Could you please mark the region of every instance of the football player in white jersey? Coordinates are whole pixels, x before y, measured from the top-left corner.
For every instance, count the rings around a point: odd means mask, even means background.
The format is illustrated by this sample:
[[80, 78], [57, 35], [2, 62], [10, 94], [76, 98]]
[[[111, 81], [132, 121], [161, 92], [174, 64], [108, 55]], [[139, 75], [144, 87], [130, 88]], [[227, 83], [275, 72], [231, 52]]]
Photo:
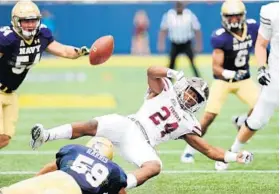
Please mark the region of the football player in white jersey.
[[[233, 152], [238, 152], [243, 146], [257, 131], [265, 126], [273, 115], [275, 110], [278, 108], [279, 104], [279, 2], [275, 2], [262, 6], [260, 13], [260, 28], [259, 28], [257, 41], [255, 47], [255, 52], [257, 60], [258, 65], [260, 66], [258, 70], [258, 80], [262, 87], [261, 93], [255, 106], [251, 114], [242, 126], [230, 150]], [[216, 162], [215, 166], [217, 170], [224, 170], [228, 168], [228, 164], [221, 162]], [[270, 42], [271, 47], [270, 54], [268, 60], [268, 67], [265, 66], [267, 57], [267, 52], [266, 48]]]
[[[31, 145], [33, 149], [39, 147], [42, 143], [56, 139], [74, 139], [85, 135], [105, 137], [111, 141], [115, 146], [119, 148], [121, 154], [126, 160], [135, 164], [140, 168], [135, 171], [127, 175], [127, 188], [132, 188], [141, 185], [147, 180], [159, 174], [161, 170], [162, 163], [155, 150], [154, 147], [162, 142], [179, 139], [183, 139], [195, 148], [213, 160], [229, 162], [249, 163], [253, 160], [253, 155], [246, 151], [235, 153], [211, 146], [205, 140], [201, 138], [201, 130], [200, 125], [193, 113], [197, 111], [206, 101], [209, 93], [207, 83], [200, 78], [185, 78], [182, 72], [175, 71], [164, 67], [154, 66], [149, 68], [147, 72], [149, 88], [143, 104], [135, 114], [127, 116], [113, 114], [97, 117], [87, 122], [81, 122], [63, 125], [47, 130], [45, 130], [41, 124], [36, 124], [31, 130]], [[176, 79], [174, 86], [168, 78]]]

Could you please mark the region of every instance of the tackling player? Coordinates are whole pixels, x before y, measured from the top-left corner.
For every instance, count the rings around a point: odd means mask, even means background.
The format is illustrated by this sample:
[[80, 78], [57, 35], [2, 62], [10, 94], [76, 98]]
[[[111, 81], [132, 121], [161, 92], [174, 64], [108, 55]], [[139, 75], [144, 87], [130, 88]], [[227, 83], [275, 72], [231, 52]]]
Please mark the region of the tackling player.
[[[127, 188], [132, 188], [140, 185], [149, 179], [159, 174], [162, 167], [162, 163], [154, 148], [158, 144], [171, 140], [183, 139], [211, 159], [220, 161], [244, 163], [250, 163], [253, 159], [252, 154], [246, 151], [234, 154], [228, 151], [209, 145], [205, 140], [200, 137], [202, 132], [199, 123], [193, 114], [206, 102], [208, 95], [208, 87], [206, 82], [200, 78], [185, 78], [182, 72], [177, 71], [163, 67], [154, 66], [149, 68], [147, 72], [149, 89], [143, 104], [135, 114], [127, 116], [113, 114], [97, 117], [87, 122], [79, 122], [71, 124], [67, 124], [53, 128], [49, 130], [45, 130], [41, 124], [37, 124], [32, 128], [31, 133], [32, 138], [31, 143], [32, 148], [35, 149], [45, 142], [57, 139], [74, 139], [85, 135], [94, 136], [106, 137], [118, 147], [123, 157], [128, 161], [133, 163], [140, 168], [135, 171], [127, 175]], [[174, 85], [168, 78], [177, 80]]]
[[15, 92], [22, 83], [31, 67], [40, 61], [42, 54], [45, 50], [54, 55], [66, 58], [75, 59], [80, 57], [89, 53], [89, 49], [85, 47], [77, 48], [61, 44], [55, 41], [50, 30], [45, 25], [41, 24], [41, 14], [36, 4], [31, 1], [18, 1], [12, 9], [11, 18], [12, 25], [0, 28], [0, 149], [8, 145], [12, 137], [15, 133], [15, 124], [18, 118], [18, 107], [17, 96]]
[[[279, 2], [275, 2], [266, 5], [261, 8], [260, 15], [260, 26], [257, 40], [255, 48], [255, 51], [258, 64], [260, 66], [258, 70], [258, 80], [261, 85], [263, 85], [260, 95], [256, 104], [251, 114], [242, 126], [237, 136], [235, 141], [231, 147], [231, 151], [238, 152], [249, 139], [259, 130], [265, 126], [273, 115], [275, 110], [279, 107], [279, 9]], [[228, 168], [228, 163], [216, 162], [216, 168], [219, 170], [224, 170]], [[267, 51], [266, 49], [270, 41], [271, 49], [268, 61], [268, 68], [265, 67], [267, 55]]]
[[[244, 3], [239, 0], [228, 0], [223, 3], [221, 8], [222, 24], [222, 28], [218, 29], [212, 34], [211, 43], [214, 49], [212, 55], [214, 80], [210, 89], [210, 93], [209, 100], [206, 106], [204, 114], [200, 122], [202, 130], [202, 134], [204, 135], [211, 124], [219, 113], [229, 93], [230, 94], [234, 94], [242, 101], [248, 105], [252, 110], [257, 100], [259, 92], [257, 85], [250, 79], [249, 62], [250, 53], [254, 48], [257, 36], [259, 26], [254, 19], [246, 19], [246, 9]], [[181, 161], [187, 163], [194, 162], [194, 156], [195, 151], [192, 147], [188, 145], [183, 153], [181, 157]], [[234, 122], [239, 125], [244, 122], [247, 116], [237, 117], [238, 118]]]
[[36, 177], [28, 179], [4, 188], [0, 189], [0, 194], [101, 194], [105, 193], [112, 194], [126, 194], [125, 188], [127, 184], [126, 181], [127, 177], [123, 170], [118, 165], [111, 161], [113, 154], [113, 146], [111, 142], [105, 138], [95, 137], [87, 144], [87, 147], [80, 145], [69, 145], [62, 147], [56, 155], [56, 161], [48, 164], [38, 173]]

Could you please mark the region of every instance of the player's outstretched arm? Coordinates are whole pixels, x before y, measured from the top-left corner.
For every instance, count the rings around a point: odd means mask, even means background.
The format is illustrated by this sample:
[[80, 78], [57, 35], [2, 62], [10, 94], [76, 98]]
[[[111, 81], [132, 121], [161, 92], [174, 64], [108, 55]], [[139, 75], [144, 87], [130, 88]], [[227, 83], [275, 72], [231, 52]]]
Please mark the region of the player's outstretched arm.
[[36, 175], [37, 176], [45, 174], [51, 172], [56, 171], [58, 168], [56, 162], [57, 161], [52, 161], [54, 162], [51, 162], [44, 166]]
[[48, 47], [47, 46], [47, 51], [52, 54], [56, 56], [63, 57], [63, 58], [76, 59], [82, 56], [87, 55], [89, 54], [89, 50], [88, 48], [84, 46], [80, 48], [77, 48], [72, 46], [64, 45], [56, 41], [52, 41], [54, 42], [50, 43]]
[[0, 53], [0, 58], [5, 54], [1, 53]]
[[214, 147], [207, 143], [205, 140], [198, 136], [194, 134], [187, 134], [182, 138], [190, 145], [197, 150], [205, 155], [209, 158], [213, 160], [227, 162], [236, 162], [244, 164], [247, 164], [253, 161], [253, 154], [249, 152], [245, 151], [243, 151], [239, 153], [235, 153], [228, 151], [226, 151], [220, 148]]

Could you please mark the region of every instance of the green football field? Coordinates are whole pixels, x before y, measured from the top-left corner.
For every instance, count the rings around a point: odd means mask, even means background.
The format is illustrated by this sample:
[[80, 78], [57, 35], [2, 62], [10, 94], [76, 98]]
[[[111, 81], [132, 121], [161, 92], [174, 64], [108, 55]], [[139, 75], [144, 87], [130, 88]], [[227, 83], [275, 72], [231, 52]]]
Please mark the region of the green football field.
[[[109, 65], [104, 65], [90, 68], [85, 59], [76, 61], [55, 60], [45, 61], [33, 69], [30, 75], [18, 92], [21, 106], [16, 135], [8, 147], [0, 151], [0, 187], [2, 187], [33, 176], [43, 165], [53, 160], [56, 152], [61, 146], [72, 143], [78, 143], [85, 144], [90, 137], [87, 137], [72, 141], [68, 140], [50, 142], [41, 147], [38, 151], [32, 151], [29, 146], [30, 128], [36, 123], [41, 123], [46, 127], [51, 127], [69, 122], [87, 120], [93, 117], [111, 113], [127, 114], [134, 113], [141, 105], [144, 93], [147, 87], [146, 80], [146, 66], [138, 64], [137, 58], [117, 60], [111, 60]], [[180, 164], [180, 156], [185, 146], [184, 142], [179, 140], [166, 143], [161, 145], [157, 148], [163, 163], [163, 169], [160, 175], [150, 180], [140, 187], [127, 192], [133, 194], [208, 194], [212, 193], [235, 194], [248, 193], [257, 194], [274, 194], [279, 193], [279, 165], [278, 142], [279, 126], [278, 128], [279, 117], [277, 111], [266, 128], [261, 131], [246, 145], [245, 149], [254, 153], [255, 159], [253, 163], [248, 165], [231, 164], [229, 170], [225, 172], [216, 172], [213, 167], [215, 162], [198, 153], [194, 164]], [[213, 145], [228, 149], [234, 140], [237, 132], [231, 121], [231, 116], [248, 112], [248, 107], [234, 96], [229, 96], [220, 114], [209, 130], [205, 138]], [[203, 76], [211, 83], [212, 78], [210, 62], [206, 64], [203, 59], [199, 68]], [[132, 171], [135, 167], [121, 159], [116, 152], [114, 160], [127, 171]], [[186, 75], [192, 75], [191, 69], [180, 61], [182, 67]], [[162, 59], [145, 60], [146, 64], [162, 64]], [[252, 68], [254, 80], [256, 73], [256, 67]], [[47, 67], [48, 62], [52, 65]]]

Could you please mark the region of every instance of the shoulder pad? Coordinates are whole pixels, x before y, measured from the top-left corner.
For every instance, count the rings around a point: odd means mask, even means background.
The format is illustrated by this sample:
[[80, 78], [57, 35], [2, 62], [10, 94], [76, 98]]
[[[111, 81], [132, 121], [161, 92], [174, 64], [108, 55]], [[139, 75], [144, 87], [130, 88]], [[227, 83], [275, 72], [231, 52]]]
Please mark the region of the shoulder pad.
[[253, 24], [257, 23], [255, 19], [248, 19], [245, 21], [249, 24]]
[[217, 29], [214, 33], [214, 35], [219, 36], [223, 34], [224, 32], [225, 34], [225, 29], [223, 28], [219, 28], [221, 29]]
[[11, 30], [10, 26], [2, 26], [4, 27], [0, 27], [0, 34], [1, 34], [6, 37], [10, 34], [13, 33], [12, 28]]
[[49, 28], [44, 24], [40, 24], [40, 29], [47, 28]]

